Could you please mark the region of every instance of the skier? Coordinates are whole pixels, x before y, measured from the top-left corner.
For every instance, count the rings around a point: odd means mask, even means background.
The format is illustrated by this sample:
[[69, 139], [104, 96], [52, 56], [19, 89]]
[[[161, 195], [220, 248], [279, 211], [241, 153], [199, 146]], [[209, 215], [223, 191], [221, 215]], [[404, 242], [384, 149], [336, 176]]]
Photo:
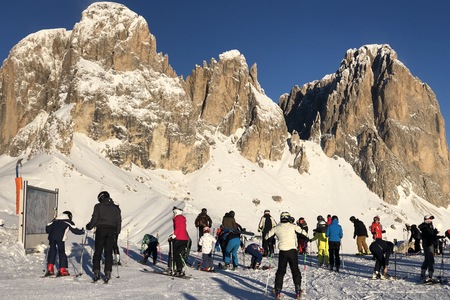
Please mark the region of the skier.
[[332, 221], [332, 217], [329, 213], [327, 216], [327, 221], [326, 221], [328, 226], [331, 225]]
[[68, 261], [67, 256], [65, 252], [65, 241], [67, 238], [67, 234], [68, 230], [77, 235], [81, 235], [85, 233], [84, 228], [80, 229], [76, 228], [74, 223], [72, 220], [72, 213], [69, 211], [65, 211], [60, 215], [58, 216], [46, 225], [46, 233], [48, 234], [49, 244], [49, 248], [47, 256], [47, 270], [44, 276], [54, 275], [54, 268], [57, 252], [59, 255], [59, 270], [56, 276], [66, 276], [70, 275], [68, 271]]
[[338, 216], [333, 215], [331, 225], [329, 225], [326, 232], [326, 236], [329, 242], [329, 263], [330, 271], [333, 271], [333, 267], [336, 266], [336, 271], [339, 272], [340, 264], [340, 255], [339, 255], [341, 240], [343, 237], [343, 232], [342, 228], [339, 224]]
[[[411, 236], [409, 240], [409, 243], [411, 243], [413, 239], [414, 241], [414, 248], [411, 252], [415, 254], [419, 253], [421, 250], [420, 241], [421, 243], [421, 234], [419, 229], [418, 229], [416, 224], [412, 224], [414, 225], [411, 225]], [[408, 251], [409, 252], [410, 252], [409, 248]]]
[[147, 260], [151, 255], [153, 262], [155, 266], [157, 262], [157, 248], [159, 244], [159, 243], [158, 239], [152, 235], [148, 234], [145, 234], [142, 241], [141, 248], [141, 254], [143, 255], [143, 259], [139, 261], [142, 264], [146, 264]]
[[256, 270], [254, 269], [259, 269], [263, 256], [264, 250], [259, 244], [255, 243], [250, 243], [245, 249], [245, 253], [250, 254], [252, 258], [251, 257], [251, 261], [250, 268]]
[[105, 263], [104, 269], [105, 275], [105, 282], [109, 281], [111, 277], [113, 258], [112, 256], [115, 237], [119, 235], [121, 230], [121, 213], [110, 197], [110, 195], [107, 191], [103, 191], [98, 194], [97, 198], [98, 202], [94, 207], [93, 213], [90, 222], [86, 225], [86, 229], [89, 230], [96, 228], [95, 235], [95, 250], [93, 258], [93, 270], [94, 276], [93, 280], [96, 281], [100, 279], [100, 262], [103, 250], [104, 251]]
[[393, 253], [394, 249], [394, 243], [380, 239], [376, 239], [370, 246], [370, 250], [374, 257], [375, 257], [376, 261], [374, 269], [374, 273], [371, 279], [385, 279], [389, 277], [388, 273], [389, 257]]
[[203, 271], [214, 272], [213, 258], [212, 255], [213, 248], [216, 242], [216, 240], [210, 233], [210, 228], [208, 227], [204, 227], [203, 230], [203, 234], [199, 241], [199, 244], [202, 250], [202, 261], [203, 267], [200, 269]]
[[[114, 239], [113, 252], [113, 265], [121, 265], [120, 257], [120, 253], [118, 245], [118, 238], [119, 234], [116, 234]], [[114, 205], [116, 205], [119, 211], [120, 214], [121, 212], [121, 211], [118, 203], [117, 203], [113, 201]]]
[[[358, 251], [357, 255], [368, 255], [369, 253], [368, 247], [366, 241], [366, 239], [368, 236], [367, 228], [366, 227], [362, 221], [353, 216], [349, 218], [351, 219], [350, 220], [354, 225], [354, 230], [353, 239], [357, 238], [356, 239], [356, 240]], [[363, 252], [364, 249], [364, 254]]]
[[[308, 242], [309, 240], [308, 239], [304, 239], [304, 236], [300, 234], [297, 234], [298, 246], [298, 250], [300, 254], [308, 253], [307, 252]], [[297, 222], [297, 225], [301, 228], [307, 233], [308, 233], [308, 227], [307, 223], [303, 217], [300, 217]]]
[[385, 230], [383, 230], [382, 226], [380, 223], [380, 218], [378, 215], [373, 218], [373, 222], [370, 227], [370, 230], [373, 236], [374, 241], [375, 240], [378, 239], [382, 239], [382, 234], [385, 233]]
[[[207, 210], [206, 208], [202, 208], [201, 212], [196, 218], [194, 224], [195, 222], [195, 225], [198, 229], [198, 241], [199, 241], [202, 236], [204, 232], [204, 228], [207, 227], [211, 228], [212, 224], [212, 220], [208, 214], [207, 215]], [[198, 242], [198, 244], [197, 252], [201, 252], [202, 250], [201, 246]]]
[[[421, 279], [425, 282], [423, 283], [428, 283], [433, 281], [434, 266], [435, 261], [434, 260], [434, 255], [435, 251], [434, 246], [435, 242], [438, 238], [437, 237], [437, 232], [434, 228], [432, 221], [434, 218], [434, 216], [426, 215], [424, 218], [424, 222], [418, 227], [421, 232], [422, 238], [422, 244], [424, 255], [424, 261], [421, 267]], [[426, 272], [428, 268], [428, 277], [426, 277]]]
[[[222, 230], [223, 234], [222, 240], [223, 239], [225, 247], [221, 249], [223, 252], [223, 257], [225, 265], [221, 268], [225, 269], [234, 270], [238, 267], [238, 257], [237, 252], [240, 246], [241, 242], [239, 231], [227, 229], [226, 228]], [[232, 266], [230, 264], [232, 258]]]
[[[174, 276], [181, 277], [185, 276], [185, 272], [183, 271], [184, 265], [183, 258], [185, 255], [186, 249], [188, 245], [189, 236], [186, 229], [186, 219], [183, 214], [183, 209], [174, 206], [172, 212], [173, 210], [173, 226], [174, 232], [169, 237], [169, 242], [170, 246], [169, 255], [170, 258], [168, 262], [169, 268], [168, 273]], [[174, 272], [173, 266], [174, 262], [176, 268]], [[173, 258], [173, 262], [172, 262], [171, 258]]]
[[318, 226], [314, 232], [314, 237], [308, 241], [312, 242], [312, 241], [318, 240], [318, 246], [317, 244], [318, 252], [318, 257], [319, 267], [321, 267], [325, 264], [328, 268], [329, 260], [329, 250], [328, 239], [326, 235], [327, 226], [325, 220], [320, 220]]
[[235, 212], [231, 210], [230, 212], [225, 213], [225, 214], [222, 220], [222, 225], [223, 229], [239, 230], [242, 231], [242, 227], [238, 224], [236, 223], [235, 218]]
[[275, 289], [276, 299], [281, 299], [281, 292], [283, 285], [283, 279], [286, 272], [288, 262], [291, 270], [297, 299], [300, 299], [301, 291], [301, 279], [302, 279], [300, 271], [298, 267], [298, 261], [297, 238], [296, 233], [299, 233], [303, 235], [307, 238], [307, 233], [298, 226], [290, 222], [292, 218], [289, 212], [282, 212], [280, 215], [280, 223], [269, 231], [265, 238], [267, 239], [275, 235], [279, 242], [279, 260], [275, 280]]
[[261, 232], [262, 242], [262, 247], [264, 250], [263, 256], [265, 257], [268, 256], [272, 256], [274, 252], [274, 242], [275, 244], [274, 238], [271, 238], [267, 240], [266, 241], [265, 236], [270, 230], [270, 229], [277, 225], [277, 223], [270, 213], [270, 210], [266, 209], [263, 216], [261, 217], [258, 228], [258, 231]]

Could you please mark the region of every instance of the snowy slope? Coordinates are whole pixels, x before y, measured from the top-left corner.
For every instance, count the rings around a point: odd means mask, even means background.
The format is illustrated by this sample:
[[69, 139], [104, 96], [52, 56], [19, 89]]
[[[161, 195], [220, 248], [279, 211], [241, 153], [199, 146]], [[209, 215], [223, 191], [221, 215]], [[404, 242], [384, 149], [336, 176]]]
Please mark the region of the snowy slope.
[[[380, 215], [389, 240], [406, 238], [404, 223], [421, 223], [424, 214], [434, 214], [437, 218], [434, 223], [443, 229], [448, 228], [449, 210], [435, 207], [414, 195], [404, 196], [397, 207], [387, 205], [368, 189], [346, 162], [339, 158], [329, 158], [324, 155], [319, 146], [310, 142], [305, 142], [310, 167], [309, 174], [299, 175], [297, 171], [288, 167], [294, 158], [287, 152], [280, 162], [269, 162], [262, 168], [242, 158], [229, 138], [217, 136], [211, 159], [205, 167], [195, 173], [184, 175], [180, 172], [142, 170], [134, 166], [130, 171], [119, 169], [105, 159], [101, 151], [110, 141], [99, 144], [78, 133], [70, 156], [39, 154], [29, 161], [24, 159], [21, 176], [32, 185], [50, 189], [58, 188], [60, 192], [59, 211], [71, 210], [76, 224], [81, 228], [89, 221], [98, 191], [107, 190], [122, 209], [123, 229], [119, 238], [124, 266], [113, 270], [115, 276], [109, 286], [90, 284], [92, 246], [87, 246], [83, 256], [83, 275], [78, 278], [41, 278], [45, 258], [43, 253], [25, 255], [17, 238], [18, 218], [15, 214], [15, 196], [14, 183], [16, 158], [0, 156], [0, 217], [5, 223], [0, 229], [0, 255], [2, 262], [0, 277], [2, 289], [14, 299], [60, 299], [62, 292], [66, 298], [105, 298], [110, 297], [132, 299], [166, 299], [266, 299], [264, 292], [269, 274], [269, 290], [274, 281], [274, 271], [252, 271], [241, 269], [235, 272], [220, 272], [212, 274], [188, 270], [197, 280], [176, 279], [141, 271], [142, 266], [138, 264], [140, 241], [145, 233], [159, 234], [164, 261], [167, 254], [167, 236], [172, 232], [171, 209], [174, 204], [184, 207], [190, 234], [195, 244], [197, 236], [193, 222], [202, 207], [207, 207], [215, 228], [219, 224], [224, 213], [232, 209], [236, 212], [236, 221], [251, 231], [256, 231], [258, 222], [265, 209], [269, 209], [277, 220], [281, 211], [289, 211], [295, 218], [304, 217], [311, 228], [315, 227], [317, 215], [337, 214], [344, 229], [343, 249], [344, 257], [343, 273], [337, 274], [318, 268], [314, 254], [307, 258], [306, 273], [306, 290], [308, 299], [329, 299], [339, 297], [346, 299], [374, 299], [381, 296], [385, 299], [420, 299], [425, 291], [439, 299], [447, 298], [448, 286], [415, 287], [422, 256], [398, 259], [398, 270], [403, 280], [383, 282], [367, 280], [371, 275], [374, 261], [354, 256], [353, 226], [348, 217], [354, 215], [369, 225], [374, 215]], [[81, 237], [71, 235], [67, 245], [71, 273], [80, 272]], [[294, 296], [289, 270], [285, 278], [286, 296]], [[275, 202], [271, 196], [281, 196], [282, 202]], [[129, 256], [125, 257], [128, 239]], [[197, 253], [191, 253], [191, 263]], [[444, 265], [448, 270], [447, 257]], [[215, 263], [220, 261], [217, 253]], [[150, 271], [155, 267], [148, 265]]]

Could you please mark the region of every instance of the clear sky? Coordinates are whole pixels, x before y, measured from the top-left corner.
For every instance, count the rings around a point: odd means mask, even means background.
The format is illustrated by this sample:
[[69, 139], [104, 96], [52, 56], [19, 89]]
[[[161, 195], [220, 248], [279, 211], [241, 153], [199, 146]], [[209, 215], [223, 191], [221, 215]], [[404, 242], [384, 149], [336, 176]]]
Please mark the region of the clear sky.
[[[217, 1], [195, 0], [189, 1], [151, 0], [118, 1], [145, 18], [157, 41], [157, 51], [169, 55], [169, 62], [179, 75], [188, 76], [195, 65], [214, 58], [218, 59], [219, 54], [232, 49], [237, 49], [245, 56], [249, 66], [258, 63], [258, 78], [267, 95], [277, 102], [280, 95], [289, 92], [294, 85], [300, 85], [318, 79], [337, 70], [346, 50], [360, 47], [366, 44], [389, 44], [397, 53], [399, 58], [410, 70], [412, 74], [431, 86], [437, 97], [447, 125], [447, 136], [450, 131], [450, 94], [448, 90], [450, 65], [450, 0], [383, 0], [375, 1], [353, 0], [325, 0], [321, 1], [285, 0], [235, 0]], [[71, 29], [80, 19], [82, 11], [95, 1], [77, 0], [17, 0], [2, 2], [0, 13], [0, 61], [4, 60], [13, 46], [26, 36], [42, 29], [61, 28]]]

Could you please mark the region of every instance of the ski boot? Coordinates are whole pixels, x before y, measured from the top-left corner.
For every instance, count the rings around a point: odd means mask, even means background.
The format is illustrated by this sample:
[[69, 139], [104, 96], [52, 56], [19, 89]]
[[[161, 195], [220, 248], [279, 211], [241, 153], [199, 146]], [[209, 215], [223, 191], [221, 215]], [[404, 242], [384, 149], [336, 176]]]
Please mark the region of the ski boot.
[[301, 295], [302, 291], [300, 286], [296, 286], [295, 290], [296, 296], [297, 297], [294, 299], [299, 300], [301, 299]]
[[94, 282], [98, 281], [100, 278], [100, 271], [98, 270], [94, 270], [94, 274], [93, 281]]
[[281, 290], [276, 289], [275, 292], [275, 300], [281, 300]]
[[54, 275], [54, 264], [48, 264], [47, 266], [47, 270], [44, 276], [45, 276], [45, 277]]
[[106, 271], [105, 274], [104, 282], [107, 283], [108, 283], [109, 279], [110, 281], [111, 275], [111, 271]]
[[61, 267], [58, 272], [57, 275], [57, 277], [62, 276], [68, 276], [70, 275], [66, 268]]

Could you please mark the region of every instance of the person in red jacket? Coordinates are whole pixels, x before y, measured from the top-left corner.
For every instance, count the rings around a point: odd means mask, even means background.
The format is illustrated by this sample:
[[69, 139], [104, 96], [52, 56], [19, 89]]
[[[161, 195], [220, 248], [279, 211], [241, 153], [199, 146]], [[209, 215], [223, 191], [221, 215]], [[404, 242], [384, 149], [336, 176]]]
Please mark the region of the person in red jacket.
[[[169, 271], [172, 275], [180, 277], [186, 275], [183, 269], [184, 265], [183, 259], [187, 246], [189, 238], [186, 227], [186, 219], [183, 215], [183, 209], [173, 206], [173, 226], [174, 232], [169, 237], [169, 243], [170, 247], [169, 256]], [[175, 264], [175, 272], [174, 270], [173, 261]]]
[[383, 229], [381, 224], [380, 223], [380, 218], [379, 216], [375, 216], [373, 220], [373, 222], [370, 227], [370, 230], [373, 236], [373, 240], [382, 239], [382, 234], [386, 232]]

